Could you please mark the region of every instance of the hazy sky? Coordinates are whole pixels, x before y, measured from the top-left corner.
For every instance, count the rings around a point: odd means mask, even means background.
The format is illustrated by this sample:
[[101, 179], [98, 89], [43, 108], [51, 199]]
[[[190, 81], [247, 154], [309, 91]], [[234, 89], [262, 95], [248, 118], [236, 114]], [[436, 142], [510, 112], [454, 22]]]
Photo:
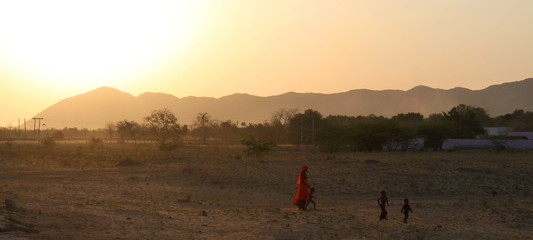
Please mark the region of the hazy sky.
[[179, 97], [192, 96], [220, 97], [238, 92], [262, 96], [278, 95], [289, 91], [331, 93], [363, 88], [376, 90], [389, 89], [407, 90], [419, 85], [447, 89], [460, 86], [472, 89], [481, 89], [491, 85], [533, 77], [533, 0], [353, 0], [349, 1], [295, 0], [224, 0], [158, 1], [70, 0], [24, 1], [0, 0], [0, 127], [15, 126], [18, 118], [30, 118], [47, 107], [65, 98], [89, 91], [101, 86], [109, 86], [136, 95], [145, 92], [165, 92]]

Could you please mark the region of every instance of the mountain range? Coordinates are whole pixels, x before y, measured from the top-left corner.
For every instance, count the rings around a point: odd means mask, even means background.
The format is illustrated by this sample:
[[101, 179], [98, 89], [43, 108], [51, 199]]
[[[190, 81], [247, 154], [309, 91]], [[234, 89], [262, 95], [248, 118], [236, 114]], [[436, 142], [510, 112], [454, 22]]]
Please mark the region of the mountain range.
[[400, 90], [372, 90], [362, 89], [330, 94], [290, 92], [274, 96], [262, 97], [239, 93], [218, 98], [204, 97], [189, 97], [179, 98], [169, 94], [147, 92], [136, 96], [108, 87], [103, 87], [62, 100], [39, 113], [34, 117], [41, 117], [48, 128], [76, 127], [93, 129], [104, 128], [107, 123], [123, 120], [132, 120], [140, 122], [154, 110], [168, 108], [175, 114], [180, 124], [191, 124], [198, 113], [209, 113], [213, 119], [222, 120], [230, 120], [251, 123], [259, 123], [270, 119], [272, 113], [281, 109], [297, 108], [301, 111], [308, 109], [317, 110], [325, 116], [332, 115], [365, 116], [371, 114], [390, 117], [400, 113], [416, 112], [428, 116], [433, 113], [447, 112], [453, 107], [459, 104], [465, 104], [483, 108], [493, 117], [512, 112], [517, 109], [521, 109], [529, 111], [533, 111], [533, 77], [521, 81], [511, 82], [490, 86], [481, 90], [472, 90], [464, 88], [455, 88], [446, 90], [432, 88], [425, 86], [418, 86], [406, 91]]

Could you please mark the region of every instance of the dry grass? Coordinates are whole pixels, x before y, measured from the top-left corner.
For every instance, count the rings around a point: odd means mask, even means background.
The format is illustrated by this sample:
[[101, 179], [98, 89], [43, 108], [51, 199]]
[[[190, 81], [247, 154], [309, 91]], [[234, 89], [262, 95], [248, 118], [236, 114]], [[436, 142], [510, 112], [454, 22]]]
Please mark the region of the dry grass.
[[[33, 224], [41, 232], [37, 234], [19, 234], [15, 236], [32, 239], [512, 239], [529, 239], [533, 234], [533, 201], [530, 194], [533, 189], [532, 153], [451, 152], [407, 153], [377, 153], [325, 154], [299, 151], [290, 147], [282, 148], [272, 154], [259, 157], [244, 156], [240, 147], [183, 147], [171, 152], [162, 152], [153, 144], [107, 144], [98, 148], [91, 148], [83, 144], [68, 144], [47, 148], [37, 145], [22, 145], [0, 146], [0, 165], [4, 170], [1, 178], [0, 196], [14, 199], [26, 212], [17, 213], [20, 220]], [[291, 204], [296, 188], [296, 176], [302, 163], [310, 166], [309, 175], [311, 183], [317, 190], [317, 209], [298, 213]], [[376, 202], [381, 189], [388, 190], [391, 203], [388, 222], [378, 222], [379, 209]], [[414, 212], [408, 224], [402, 224], [400, 210], [403, 198], [409, 198]], [[120, 160], [129, 159], [143, 163], [142, 167], [126, 168], [114, 167]]]
[[208, 148], [204, 147], [184, 147], [171, 151], [161, 151], [156, 144], [152, 143], [125, 144], [115, 143], [96, 145], [75, 142], [73, 143], [57, 144], [53, 146], [45, 146], [41, 144], [4, 144], [0, 145], [0, 164], [9, 165], [17, 165], [47, 169], [55, 169], [59, 168], [72, 169], [96, 169], [113, 167], [122, 160], [129, 159], [140, 162], [152, 164], [156, 164], [175, 161], [184, 158], [191, 158], [200, 159], [215, 156], [220, 157], [221, 154], [226, 154], [223, 156], [232, 157], [242, 153], [241, 147], [227, 147], [223, 148], [213, 147]]

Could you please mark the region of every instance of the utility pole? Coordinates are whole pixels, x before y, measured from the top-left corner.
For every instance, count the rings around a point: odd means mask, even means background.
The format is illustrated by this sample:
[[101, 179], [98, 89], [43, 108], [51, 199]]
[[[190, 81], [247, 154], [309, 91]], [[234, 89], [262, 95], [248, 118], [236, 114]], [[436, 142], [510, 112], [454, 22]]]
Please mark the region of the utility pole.
[[44, 118], [33, 118], [34, 122], [34, 136], [35, 138], [36, 125], [36, 121], [34, 120], [38, 120], [38, 126], [39, 124], [38, 133], [38, 139], [40, 139], [41, 127], [41, 120]]
[[312, 118], [312, 134], [313, 146], [315, 146], [315, 124], [314, 115]]
[[206, 126], [209, 120], [209, 116], [208, 113], [199, 113], [197, 117], [197, 121], [199, 121], [200, 126], [202, 130], [202, 144], [204, 145], [206, 144], [207, 130], [207, 126]]
[[24, 119], [24, 143], [25, 143], [27, 136], [26, 120], [26, 118], [24, 118]]
[[[42, 126], [44, 131], [45, 129], [46, 131], [46, 124], [43, 123]], [[39, 138], [41, 138], [41, 130], [39, 127]]]
[[303, 120], [304, 116], [302, 114], [301, 119], [301, 146], [303, 146], [303, 138], [304, 140], [303, 134], [304, 128], [303, 124]]

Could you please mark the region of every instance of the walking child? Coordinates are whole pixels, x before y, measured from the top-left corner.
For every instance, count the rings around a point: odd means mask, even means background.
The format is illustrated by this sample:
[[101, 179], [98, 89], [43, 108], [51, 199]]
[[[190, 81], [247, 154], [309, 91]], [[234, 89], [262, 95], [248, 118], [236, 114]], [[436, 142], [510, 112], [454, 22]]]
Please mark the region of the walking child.
[[401, 213], [405, 214], [404, 215], [404, 223], [407, 223], [407, 220], [409, 216], [409, 212], [412, 212], [412, 210], [409, 204], [409, 200], [408, 199], [404, 199], [404, 204], [401, 210]]
[[388, 199], [386, 195], [386, 191], [383, 190], [380, 192], [382, 196], [377, 200], [381, 210], [380, 219], [381, 220], [387, 220], [387, 212], [385, 208], [386, 206], [390, 206], [389, 205]]
[[313, 209], [316, 210], [316, 205], [314, 200], [315, 196], [314, 197], [315, 188], [310, 188], [310, 194], [308, 200], [306, 204], [306, 209], [310, 202], [311, 203], [313, 204]]

